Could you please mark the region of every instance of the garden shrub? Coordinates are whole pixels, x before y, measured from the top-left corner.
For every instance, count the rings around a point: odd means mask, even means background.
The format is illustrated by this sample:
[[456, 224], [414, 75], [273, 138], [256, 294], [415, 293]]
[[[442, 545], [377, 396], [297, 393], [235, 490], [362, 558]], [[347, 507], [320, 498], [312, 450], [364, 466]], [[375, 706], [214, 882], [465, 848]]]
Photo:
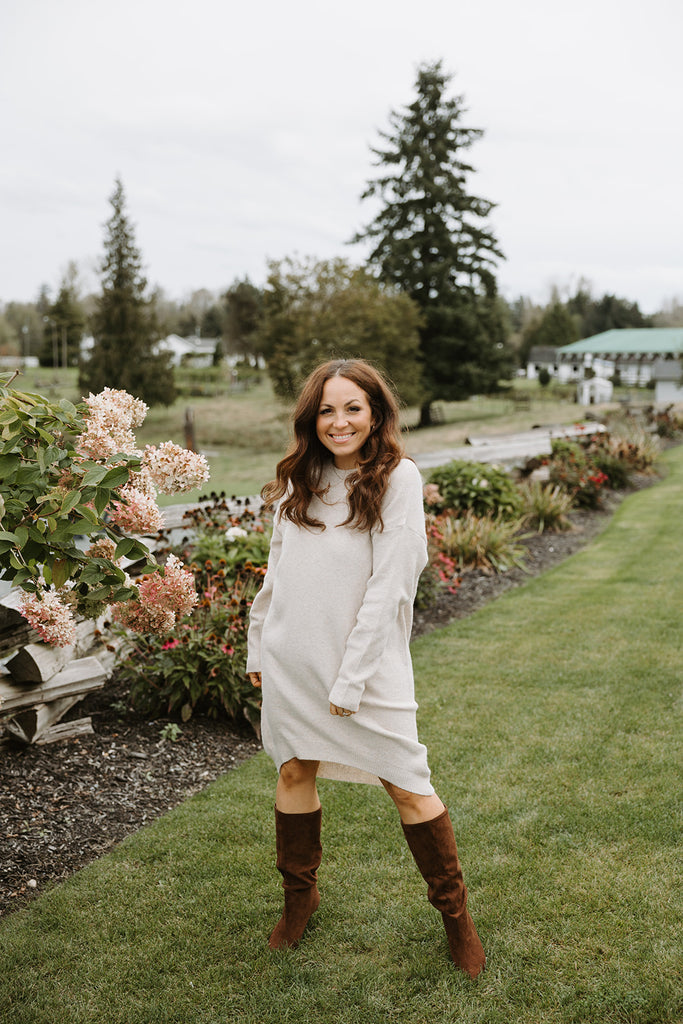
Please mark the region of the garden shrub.
[[445, 592], [455, 594], [460, 582], [457, 566], [453, 558], [439, 548], [439, 534], [434, 524], [434, 520], [429, 517], [427, 523], [428, 549], [429, 559], [427, 565], [421, 574], [414, 603], [414, 607], [419, 610], [424, 610], [435, 604], [441, 593]]
[[260, 692], [252, 686], [246, 675], [246, 642], [249, 606], [261, 582], [261, 573], [253, 568], [245, 570], [234, 581], [220, 568], [194, 567], [196, 583], [200, 598], [197, 608], [166, 637], [146, 634], [133, 634], [126, 647], [126, 653], [116, 670], [117, 678], [128, 685], [132, 705], [146, 714], [157, 715], [179, 714], [184, 722], [197, 712], [216, 718], [221, 712], [237, 722], [243, 715], [257, 732], [260, 712]]
[[438, 490], [438, 496], [431, 504], [435, 511], [451, 510], [456, 512], [469, 510], [478, 516], [492, 515], [512, 520], [520, 514], [521, 498], [518, 490], [511, 478], [504, 470], [489, 464], [462, 460], [455, 460], [434, 470], [430, 475], [428, 485], [434, 485]]
[[553, 486], [545, 485], [539, 481], [532, 481], [523, 483], [521, 489], [523, 504], [523, 520], [525, 525], [535, 529], [540, 533], [545, 531], [554, 532], [566, 531], [573, 527], [567, 515], [573, 506], [573, 496], [558, 485]]
[[645, 472], [650, 471], [661, 453], [661, 444], [658, 436], [645, 429], [641, 424], [631, 419], [624, 419], [613, 425], [610, 432], [608, 443], [609, 451], [630, 466], [634, 471]]
[[457, 517], [446, 513], [433, 521], [432, 534], [440, 551], [454, 560], [460, 570], [481, 569], [487, 572], [504, 572], [515, 566], [523, 567], [524, 549], [519, 532], [521, 525], [520, 520], [507, 520], [488, 514], [481, 517], [469, 510]]
[[[108, 610], [128, 622], [135, 618], [139, 629], [164, 630], [189, 610], [197, 596], [190, 592], [191, 577], [178, 562], [171, 562], [168, 573], [150, 555], [146, 545], [128, 535], [157, 531], [163, 519], [155, 500], [159, 492], [173, 494], [189, 490], [208, 479], [208, 466], [204, 457], [168, 442], [139, 449], [133, 429], [141, 424], [148, 409], [144, 402], [122, 391], [107, 388], [76, 406], [64, 399], [54, 404], [39, 395], [20, 392], [11, 386], [16, 375], [0, 375], [0, 577], [24, 591], [19, 609], [44, 642], [64, 646], [74, 642], [77, 615], [94, 619]], [[143, 563], [147, 600], [142, 601], [139, 586], [128, 577], [121, 564], [123, 559]], [[76, 541], [79, 536], [90, 541], [85, 551]]]
[[249, 608], [265, 574], [271, 530], [270, 517], [267, 513], [256, 515], [247, 509], [240, 514], [231, 513], [224, 501], [218, 499], [211, 505], [194, 509], [186, 517], [192, 535], [183, 542], [182, 555], [189, 560], [199, 598], [198, 606], [165, 637], [131, 635], [116, 675], [129, 686], [131, 704], [146, 714], [179, 714], [185, 722], [196, 712], [212, 716], [223, 714], [236, 721], [244, 716], [258, 733], [260, 711], [260, 691], [253, 687], [246, 675], [247, 639]]
[[550, 482], [560, 487], [572, 496], [574, 505], [581, 508], [597, 509], [601, 503], [601, 493], [608, 480], [607, 476], [594, 464], [581, 443], [564, 439], [553, 439], [551, 443], [552, 452], [549, 464]]

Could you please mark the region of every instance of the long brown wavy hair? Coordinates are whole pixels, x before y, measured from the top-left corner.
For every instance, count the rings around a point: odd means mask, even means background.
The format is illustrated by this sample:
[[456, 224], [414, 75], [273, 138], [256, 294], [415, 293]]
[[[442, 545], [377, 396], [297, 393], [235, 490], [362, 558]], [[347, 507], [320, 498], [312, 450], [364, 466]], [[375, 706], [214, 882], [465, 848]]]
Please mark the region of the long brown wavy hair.
[[325, 527], [309, 515], [308, 508], [313, 497], [323, 497], [327, 489], [320, 484], [324, 466], [333, 461], [333, 456], [317, 437], [317, 419], [325, 383], [332, 377], [339, 376], [351, 381], [364, 391], [371, 408], [373, 425], [369, 436], [358, 455], [358, 466], [347, 479], [348, 486], [349, 515], [342, 525], [352, 525], [360, 530], [370, 531], [378, 522], [382, 528], [381, 505], [387, 489], [389, 476], [404, 455], [400, 439], [398, 403], [391, 386], [375, 368], [362, 359], [328, 361], [317, 367], [304, 383], [293, 415], [294, 439], [286, 455], [277, 465], [276, 478], [265, 486], [261, 493], [265, 502], [270, 503], [284, 497], [279, 514], [301, 527]]

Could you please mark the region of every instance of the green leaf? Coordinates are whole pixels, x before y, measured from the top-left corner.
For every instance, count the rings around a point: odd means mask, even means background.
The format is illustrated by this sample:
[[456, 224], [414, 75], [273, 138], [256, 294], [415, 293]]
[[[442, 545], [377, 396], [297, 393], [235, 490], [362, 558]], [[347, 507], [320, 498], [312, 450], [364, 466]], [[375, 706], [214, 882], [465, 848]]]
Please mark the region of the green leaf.
[[83, 478], [82, 483], [83, 486], [96, 485], [100, 483], [108, 473], [107, 467], [95, 463], [86, 473]]
[[21, 460], [19, 456], [15, 454], [0, 455], [0, 478], [6, 485], [14, 475], [21, 464]]
[[68, 560], [64, 559], [58, 559], [53, 562], [52, 567], [52, 581], [57, 589], [63, 586], [66, 581], [69, 577], [69, 570], [70, 568]]
[[79, 490], [72, 490], [67, 493], [62, 503], [61, 510], [61, 514], [66, 514], [72, 510], [79, 503], [81, 495]]
[[17, 546], [19, 543], [17, 536], [11, 532], [0, 530], [0, 541], [8, 541]]
[[10, 564], [16, 569], [22, 572], [25, 567], [23, 562], [17, 556], [14, 551], [10, 551], [9, 557], [10, 559]]
[[98, 513], [101, 516], [109, 503], [111, 498], [111, 492], [106, 489], [98, 489], [94, 497], [93, 502]]
[[15, 535], [17, 539], [17, 543], [20, 549], [24, 547], [28, 541], [29, 533], [27, 526], [21, 526], [16, 528]]
[[95, 512], [89, 507], [79, 502], [75, 509], [83, 518], [89, 520], [91, 524], [97, 525], [100, 523]]
[[63, 411], [74, 417], [78, 415], [75, 405], [67, 399], [61, 399], [59, 402], [59, 408]]
[[116, 559], [129, 556], [137, 544], [132, 538], [122, 538], [117, 545], [114, 557]]
[[128, 482], [129, 476], [129, 472], [128, 467], [118, 467], [113, 468], [107, 472], [101, 482], [102, 486], [114, 489], [121, 487]]

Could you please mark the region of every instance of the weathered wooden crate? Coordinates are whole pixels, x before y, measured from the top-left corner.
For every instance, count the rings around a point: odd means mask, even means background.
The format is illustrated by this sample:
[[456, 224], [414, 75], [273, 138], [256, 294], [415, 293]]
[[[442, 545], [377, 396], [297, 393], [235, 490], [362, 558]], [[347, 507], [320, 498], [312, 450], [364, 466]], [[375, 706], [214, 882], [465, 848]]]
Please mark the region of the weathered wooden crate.
[[20, 594], [12, 591], [0, 601], [0, 655], [5, 660], [0, 676], [0, 721], [9, 735], [25, 743], [47, 743], [92, 731], [90, 718], [58, 724], [65, 713], [88, 693], [103, 686], [111, 670], [118, 641], [107, 635], [104, 618], [97, 621], [83, 620], [77, 623], [75, 644], [65, 647], [53, 647], [41, 642], [18, 610]]

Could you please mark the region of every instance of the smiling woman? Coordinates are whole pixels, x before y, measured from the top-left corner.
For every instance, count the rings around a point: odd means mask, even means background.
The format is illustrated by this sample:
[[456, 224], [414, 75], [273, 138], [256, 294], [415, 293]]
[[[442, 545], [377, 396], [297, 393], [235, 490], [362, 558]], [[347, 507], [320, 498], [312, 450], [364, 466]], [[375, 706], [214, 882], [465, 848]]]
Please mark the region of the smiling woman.
[[321, 404], [317, 419], [317, 436], [320, 441], [333, 455], [335, 466], [342, 470], [354, 469], [357, 463], [357, 457], [371, 433], [374, 424], [371, 410], [367, 395], [357, 384], [341, 375], [329, 379], [324, 384]]
[[442, 912], [452, 960], [474, 979], [484, 967], [485, 955], [467, 908], [466, 893], [448, 812], [432, 787], [426, 752], [417, 735], [413, 674], [409, 647], [413, 607], [419, 576], [428, 559], [421, 477], [413, 461], [404, 457], [400, 442], [397, 401], [379, 373], [363, 360], [335, 360], [317, 367], [305, 383], [294, 414], [295, 440], [289, 454], [277, 465], [277, 479], [263, 490], [265, 500], [281, 500], [275, 515], [267, 575], [251, 609], [247, 670], [253, 683], [263, 689], [262, 740], [279, 771], [276, 795], [277, 866], [283, 877], [286, 907], [268, 942], [272, 949], [297, 946], [318, 903], [317, 869], [321, 861], [321, 811], [316, 777], [382, 785], [396, 805], [407, 843], [429, 887], [429, 899]]

